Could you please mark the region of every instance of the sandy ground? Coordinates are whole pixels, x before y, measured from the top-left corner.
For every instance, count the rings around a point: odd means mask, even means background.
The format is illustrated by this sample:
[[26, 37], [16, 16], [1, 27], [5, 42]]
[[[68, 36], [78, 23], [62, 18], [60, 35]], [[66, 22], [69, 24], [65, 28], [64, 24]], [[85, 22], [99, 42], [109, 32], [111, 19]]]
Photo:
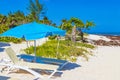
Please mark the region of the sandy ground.
[[105, 36], [101, 35], [100, 35], [91, 34], [87, 36], [88, 39], [93, 40], [100, 40], [101, 39], [106, 41], [110, 41], [110, 39]]
[[80, 58], [78, 59], [77, 63], [81, 65], [81, 67], [74, 69], [70, 71], [65, 71], [62, 77], [60, 78], [55, 79], [58, 80], [120, 80], [120, 61], [119, 63], [120, 59], [120, 47], [105, 47], [99, 46], [95, 52], [97, 53], [92, 57], [90, 58], [88, 62], [84, 61], [81, 61]]
[[[120, 80], [120, 61], [119, 63], [120, 59], [120, 47], [111, 47], [103, 46], [99, 46], [92, 52], [94, 52], [94, 56], [90, 56], [89, 61], [85, 61], [80, 58], [82, 57], [79, 57], [76, 63], [76, 64], [80, 65], [80, 66], [70, 70], [67, 70], [63, 71], [63, 73], [61, 77], [56, 77], [49, 79], [52, 80]], [[6, 71], [2, 72], [4, 73], [0, 73], [0, 80], [33, 80], [34, 76], [31, 75], [31, 74], [23, 72], [15, 73], [6, 74]], [[17, 51], [17, 47], [19, 49], [21, 47], [23, 48], [23, 44], [18, 44], [16, 45], [12, 44], [11, 47], [14, 48], [15, 51], [15, 48], [17, 53], [18, 52], [20, 51], [18, 49]], [[7, 58], [7, 57], [3, 51], [2, 52], [2, 48], [0, 54], [0, 59], [3, 58]], [[19, 45], [20, 47], [18, 47]]]

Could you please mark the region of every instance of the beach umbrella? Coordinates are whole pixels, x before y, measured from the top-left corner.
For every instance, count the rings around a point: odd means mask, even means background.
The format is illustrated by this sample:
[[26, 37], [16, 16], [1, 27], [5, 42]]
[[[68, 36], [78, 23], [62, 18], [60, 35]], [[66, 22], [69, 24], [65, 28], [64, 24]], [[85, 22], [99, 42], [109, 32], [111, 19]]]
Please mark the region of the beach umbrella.
[[24, 24], [17, 26], [14, 28], [10, 29], [7, 31], [1, 34], [0, 36], [13, 37], [20, 38], [24, 38], [26, 40], [34, 40], [49, 36], [50, 35], [57, 35], [64, 36], [66, 31], [62, 30], [58, 28], [55, 28], [55, 27], [43, 24], [40, 24], [35, 22], [31, 22], [31, 23]]
[[49, 25], [41, 24], [34, 22], [30, 22], [32, 23], [28, 23], [20, 25], [8, 30], [9, 31], [3, 32], [5, 33], [0, 34], [0, 37], [10, 37], [23, 38], [28, 41], [29, 40], [34, 40], [35, 51], [34, 49], [35, 53], [34, 51], [36, 57], [36, 39], [38, 39], [46, 37], [52, 35], [56, 35], [65, 36], [66, 31], [64, 30], [62, 30], [60, 29]]

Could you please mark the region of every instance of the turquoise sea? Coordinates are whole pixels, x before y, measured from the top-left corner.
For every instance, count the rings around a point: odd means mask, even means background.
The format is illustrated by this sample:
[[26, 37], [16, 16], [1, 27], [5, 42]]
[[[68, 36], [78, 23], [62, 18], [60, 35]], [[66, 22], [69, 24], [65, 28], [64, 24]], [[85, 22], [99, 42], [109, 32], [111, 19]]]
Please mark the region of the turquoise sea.
[[120, 36], [120, 31], [117, 31], [117, 29], [115, 30], [116, 29], [112, 30], [99, 30], [96, 28], [98, 27], [94, 28], [94, 30], [90, 29], [92, 30], [83, 30], [83, 32], [90, 34], [105, 35], [118, 36]]
[[120, 32], [89, 32], [87, 33], [92, 34], [103, 35], [107, 35], [110, 36], [108, 35], [115, 36], [120, 36]]
[[[120, 36], [120, 26], [119, 25], [117, 26], [111, 26], [113, 25], [108, 26], [100, 25], [101, 26], [97, 25], [93, 27], [92, 27], [88, 30], [84, 30], [82, 31], [90, 34], [96, 34], [103, 35], [107, 35]], [[108, 22], [107, 24], [109, 24]]]

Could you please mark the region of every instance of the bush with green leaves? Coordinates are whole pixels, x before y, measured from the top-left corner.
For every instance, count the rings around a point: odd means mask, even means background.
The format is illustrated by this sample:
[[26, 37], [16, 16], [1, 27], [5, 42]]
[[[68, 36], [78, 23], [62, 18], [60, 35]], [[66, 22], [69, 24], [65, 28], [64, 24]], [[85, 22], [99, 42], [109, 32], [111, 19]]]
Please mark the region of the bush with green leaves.
[[[88, 59], [87, 55], [92, 55], [88, 53], [90, 53], [90, 52], [83, 48], [77, 48], [76, 45], [75, 47], [71, 41], [65, 41], [61, 40], [59, 45], [57, 50], [58, 41], [54, 40], [50, 41], [48, 41], [41, 46], [37, 46], [36, 51], [37, 56], [40, 56], [50, 58], [62, 59], [63, 60], [76, 61], [78, 56], [80, 56], [84, 57], [87, 61]], [[25, 50], [26, 53], [30, 54], [34, 53], [34, 46], [32, 46], [26, 49]], [[87, 44], [83, 43], [75, 43], [78, 45], [84, 44], [86, 45], [82, 45], [83, 46], [87, 47], [86, 46], [88, 47], [86, 48], [91, 48], [91, 49], [95, 46], [91, 47], [92, 45], [91, 46]]]
[[57, 35], [53, 35], [55, 36], [49, 36], [48, 38], [51, 40], [53, 40], [57, 38]]
[[20, 43], [24, 40], [22, 39], [20, 39], [12, 37], [0, 37], [0, 42], [11, 42], [16, 43]]

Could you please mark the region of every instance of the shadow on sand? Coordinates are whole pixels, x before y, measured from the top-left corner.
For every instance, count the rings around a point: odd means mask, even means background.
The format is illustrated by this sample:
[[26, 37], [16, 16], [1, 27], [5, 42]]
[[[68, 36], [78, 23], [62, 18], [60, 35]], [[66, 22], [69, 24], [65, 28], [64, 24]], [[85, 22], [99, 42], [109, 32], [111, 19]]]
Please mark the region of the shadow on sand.
[[10, 77], [2, 76], [0, 76], [0, 80], [6, 80], [10, 79]]
[[[37, 63], [50, 64], [62, 66], [62, 64], [68, 63], [61, 69], [57, 69], [62, 72], [58, 72], [53, 76], [59, 77], [64, 73], [61, 71], [72, 70], [76, 68], [80, 67], [82, 66], [76, 63], [70, 62], [69, 62], [65, 60], [61, 60], [49, 58], [37, 57], [36, 57], [36, 61]], [[18, 57], [24, 60], [29, 62], [33, 62], [35, 57], [35, 56], [33, 56], [25, 54], [20, 54], [22, 55], [18, 55]], [[36, 71], [38, 71], [37, 69]]]
[[[63, 72], [67, 70], [72, 70], [76, 68], [81, 67], [79, 64], [75, 63], [73, 63], [69, 62], [69, 63], [65, 65], [62, 69], [63, 70], [58, 70], [58, 72], [57, 72], [53, 75], [53, 79], [55, 77], [61, 77], [64, 73]], [[45, 74], [46, 75], [50, 75], [52, 73], [48, 71], [47, 73], [43, 71], [44, 72], [42, 72], [38, 70], [34, 69], [37, 73], [38, 72], [43, 75]], [[60, 72], [59, 73], [59, 71], [60, 71]]]
[[4, 47], [9, 46], [11, 45], [8, 43], [0, 42], [0, 52], [3, 52], [4, 50], [3, 46]]
[[[65, 65], [62, 69], [63, 70], [69, 70], [74, 69], [78, 67], [80, 67], [82, 66], [76, 63], [70, 62], [69, 62], [65, 60], [60, 60], [51, 58], [37, 57], [36, 56], [36, 61], [35, 62], [40, 63], [46, 64], [50, 64], [62, 66], [64, 63]], [[26, 61], [30, 62], [34, 62], [34, 60], [35, 60], [35, 56], [33, 56], [25, 54], [20, 54], [22, 55], [18, 55], [18, 57]], [[66, 63], [67, 63], [68, 64], [66, 64]]]
[[71, 70], [77, 68], [82, 66], [76, 63], [73, 63], [69, 62], [68, 64], [64, 66], [62, 70]]

